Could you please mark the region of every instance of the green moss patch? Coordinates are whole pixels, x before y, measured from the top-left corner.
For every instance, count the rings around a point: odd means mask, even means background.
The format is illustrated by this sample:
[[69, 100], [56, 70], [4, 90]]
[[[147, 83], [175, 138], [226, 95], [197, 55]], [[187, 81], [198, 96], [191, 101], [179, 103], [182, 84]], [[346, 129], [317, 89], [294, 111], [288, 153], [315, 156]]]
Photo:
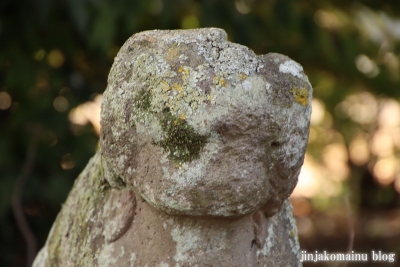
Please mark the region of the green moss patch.
[[134, 99], [134, 104], [135, 108], [143, 112], [148, 112], [151, 106], [151, 95], [149, 91], [142, 89], [144, 90], [139, 91], [135, 98]]
[[176, 163], [188, 162], [199, 157], [200, 151], [203, 148], [207, 141], [208, 136], [203, 136], [196, 133], [192, 126], [187, 123], [184, 115], [177, 117], [171, 114], [169, 108], [164, 109], [162, 112], [155, 114], [151, 108], [152, 96], [150, 91], [144, 90], [139, 91], [134, 99], [133, 104], [137, 112], [138, 116], [137, 118], [143, 118], [143, 114], [153, 114], [160, 119], [159, 120], [163, 133], [164, 139], [156, 143], [158, 145], [162, 147], [165, 151], [169, 152], [169, 157]]
[[159, 145], [167, 151], [170, 152], [170, 158], [179, 163], [191, 161], [199, 157], [200, 151], [206, 143], [208, 137], [197, 134], [194, 130], [184, 119], [178, 118], [172, 115], [168, 109], [165, 109], [162, 113], [160, 121], [161, 126], [166, 136], [163, 140], [157, 143]]
[[308, 102], [309, 90], [305, 88], [298, 88], [296, 87], [292, 89], [292, 92], [294, 97], [294, 101], [302, 105], [303, 106], [307, 106], [308, 104]]

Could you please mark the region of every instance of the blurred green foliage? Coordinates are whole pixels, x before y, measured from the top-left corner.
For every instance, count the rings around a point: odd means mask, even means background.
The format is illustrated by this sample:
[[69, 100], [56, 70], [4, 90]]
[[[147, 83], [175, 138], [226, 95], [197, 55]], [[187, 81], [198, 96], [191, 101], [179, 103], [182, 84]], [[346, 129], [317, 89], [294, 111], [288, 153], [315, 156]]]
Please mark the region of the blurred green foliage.
[[[136, 32], [153, 29], [171, 29], [205, 27], [219, 27], [226, 30], [230, 40], [250, 47], [258, 54], [273, 52], [285, 54], [302, 64], [314, 88], [314, 96], [323, 102], [330, 121], [315, 128], [318, 138], [309, 148], [310, 155], [318, 156], [323, 146], [330, 142], [324, 134], [327, 129], [338, 134], [347, 148], [356, 134], [373, 131], [371, 124], [357, 123], [348, 116], [341, 116], [337, 111], [338, 104], [351, 94], [366, 91], [378, 96], [398, 99], [400, 95], [400, 59], [399, 30], [400, 2], [385, 0], [380, 1], [276, 0], [267, 1], [257, 0], [211, 0], [199, 1], [179, 0], [175, 1], [151, 0], [72, 0], [56, 1], [46, 0], [28, 1], [1, 0], [0, 5], [0, 217], [0, 266], [23, 266], [26, 260], [25, 243], [17, 226], [10, 205], [10, 201], [17, 179], [21, 177], [24, 164], [28, 161], [32, 164], [23, 188], [22, 201], [25, 215], [37, 239], [39, 247], [43, 245], [50, 228], [75, 179], [96, 149], [98, 137], [91, 125], [81, 126], [72, 124], [68, 119], [69, 111], [80, 104], [92, 99], [105, 90], [107, 76], [114, 57], [125, 40]], [[382, 198], [385, 203], [398, 203], [398, 197], [392, 187], [386, 187], [384, 193], [375, 188], [369, 164], [356, 166], [350, 163], [351, 171], [350, 186], [360, 189], [364, 179], [371, 183], [369, 189], [376, 198], [365, 197], [378, 207]], [[35, 146], [36, 150], [33, 157], [27, 158], [28, 146]], [[373, 68], [362, 69], [369, 62]], [[357, 68], [357, 57], [362, 64]]]

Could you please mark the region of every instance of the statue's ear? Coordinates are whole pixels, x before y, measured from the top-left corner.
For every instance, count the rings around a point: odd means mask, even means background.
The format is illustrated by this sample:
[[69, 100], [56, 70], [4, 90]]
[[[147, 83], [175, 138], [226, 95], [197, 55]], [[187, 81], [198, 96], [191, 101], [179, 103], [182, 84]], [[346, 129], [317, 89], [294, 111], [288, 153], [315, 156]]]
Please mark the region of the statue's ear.
[[263, 246], [268, 234], [267, 225], [267, 220], [264, 214], [261, 210], [257, 210], [252, 216], [253, 227], [254, 231], [254, 242], [257, 246], [260, 250]]
[[264, 205], [260, 207], [260, 211], [263, 213], [266, 218], [268, 218], [272, 216], [278, 212], [281, 208], [283, 204], [283, 203], [287, 197], [285, 198], [286, 197], [276, 195], [272, 198], [269, 199]]
[[102, 208], [101, 214], [103, 226], [103, 235], [107, 243], [113, 242], [120, 238], [129, 228], [134, 218], [136, 207], [136, 201], [135, 194], [130, 190], [120, 190], [112, 188], [105, 194], [109, 194], [106, 197], [105, 203]]

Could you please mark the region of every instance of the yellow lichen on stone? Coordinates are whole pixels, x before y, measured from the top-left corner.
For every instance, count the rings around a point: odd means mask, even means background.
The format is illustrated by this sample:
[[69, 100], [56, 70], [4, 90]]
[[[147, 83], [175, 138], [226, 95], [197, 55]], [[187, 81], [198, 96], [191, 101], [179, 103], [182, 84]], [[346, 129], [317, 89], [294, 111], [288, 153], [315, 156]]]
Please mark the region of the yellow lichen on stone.
[[226, 80], [223, 78], [222, 77], [219, 81], [219, 85], [224, 86], [222, 87], [226, 87]]
[[189, 73], [189, 69], [185, 68], [184, 66], [180, 66], [180, 69], [179, 67], [178, 72], [183, 74], [184, 75], [188, 75]]
[[164, 57], [166, 60], [171, 61], [177, 57], [179, 53], [180, 50], [178, 46], [176, 45], [178, 44], [175, 44], [169, 48], [166, 53]]
[[213, 80], [213, 84], [215, 84], [215, 85], [219, 84], [220, 77], [218, 76], [214, 76]]
[[175, 83], [172, 85], [172, 89], [177, 92], [179, 93], [184, 91], [184, 88], [182, 87], [183, 86], [177, 83]]
[[308, 102], [309, 90], [305, 88], [298, 88], [294, 87], [292, 90], [293, 95], [295, 99], [293, 100], [296, 102], [302, 105], [303, 106], [307, 106], [308, 104]]
[[296, 237], [296, 233], [295, 230], [291, 229], [289, 233], [292, 238], [295, 238]]
[[243, 73], [241, 73], [240, 72], [239, 77], [241, 80], [245, 80], [247, 77], [247, 75]]
[[164, 81], [160, 83], [160, 87], [162, 87], [162, 91], [167, 92], [171, 89], [171, 88], [167, 82]]
[[[171, 66], [166, 63], [172, 70], [161, 75], [161, 77], [156, 76], [153, 80], [143, 79], [149, 84], [151, 100], [151, 110], [154, 112], [160, 112], [167, 108], [176, 119], [184, 121], [191, 117], [193, 113], [207, 101], [207, 96], [203, 90], [197, 84], [206, 78], [200, 70], [200, 67], [195, 69], [182, 64], [175, 68], [175, 65]], [[172, 45], [167, 52], [172, 57], [174, 49], [179, 50]], [[144, 58], [143, 61], [151, 61], [152, 59], [148, 58]], [[148, 73], [147, 77], [153, 77], [153, 74]], [[175, 125], [174, 120], [172, 120], [170, 124]], [[150, 70], [153, 72], [157, 72], [159, 70]], [[163, 55], [163, 58], [166, 59], [167, 55]], [[177, 58], [181, 56], [176, 53]], [[162, 61], [164, 60], [159, 58], [157, 60]], [[217, 80], [218, 84], [220, 83], [220, 79]], [[225, 84], [223, 79], [221, 84]], [[185, 115], [184, 119], [181, 118]]]
[[182, 167], [182, 163], [178, 162], [174, 162], [174, 166], [175, 168], [179, 168]]
[[221, 87], [226, 87], [226, 80], [224, 78], [217, 75], [218, 76], [214, 76], [213, 80], [213, 84], [223, 86]]
[[186, 119], [186, 115], [185, 114], [181, 114], [180, 117], [181, 120], [185, 120]]

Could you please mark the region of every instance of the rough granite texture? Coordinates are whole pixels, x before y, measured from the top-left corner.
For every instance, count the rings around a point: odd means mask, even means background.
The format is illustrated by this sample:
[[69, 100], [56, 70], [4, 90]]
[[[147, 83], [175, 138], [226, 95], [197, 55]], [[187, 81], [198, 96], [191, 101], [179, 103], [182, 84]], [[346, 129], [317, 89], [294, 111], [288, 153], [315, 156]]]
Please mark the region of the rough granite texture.
[[213, 28], [192, 30], [162, 31], [157, 30], [138, 33], [129, 38], [116, 57], [108, 78], [108, 86], [103, 97], [101, 116], [101, 148], [78, 178], [51, 231], [45, 246], [38, 255], [33, 266], [135, 266], [139, 267], [234, 266], [301, 266], [300, 251], [295, 223], [288, 198], [296, 184], [307, 144], [311, 109], [312, 88], [301, 66], [287, 57], [279, 54], [256, 55], [246, 47], [228, 42], [224, 30]]

